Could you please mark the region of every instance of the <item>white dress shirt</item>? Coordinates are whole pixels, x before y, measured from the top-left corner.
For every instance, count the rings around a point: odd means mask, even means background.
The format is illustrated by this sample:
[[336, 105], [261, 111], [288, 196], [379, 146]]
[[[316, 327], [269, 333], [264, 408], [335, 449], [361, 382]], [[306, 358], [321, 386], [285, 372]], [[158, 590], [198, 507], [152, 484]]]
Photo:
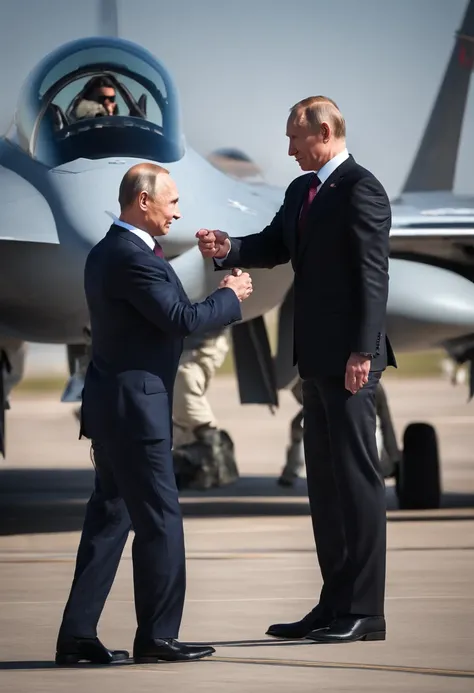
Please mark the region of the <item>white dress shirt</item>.
[[335, 156], [324, 165], [320, 170], [316, 172], [321, 183], [317, 190], [319, 192], [320, 188], [333, 172], [345, 161], [349, 158], [349, 153], [346, 147], [344, 150]]
[[153, 237], [147, 232], [137, 228], [117, 218], [115, 215], [109, 214], [113, 219], [114, 224], [121, 226], [129, 231], [133, 233], [146, 243], [150, 248], [150, 249], [154, 251], [155, 245], [155, 241]]

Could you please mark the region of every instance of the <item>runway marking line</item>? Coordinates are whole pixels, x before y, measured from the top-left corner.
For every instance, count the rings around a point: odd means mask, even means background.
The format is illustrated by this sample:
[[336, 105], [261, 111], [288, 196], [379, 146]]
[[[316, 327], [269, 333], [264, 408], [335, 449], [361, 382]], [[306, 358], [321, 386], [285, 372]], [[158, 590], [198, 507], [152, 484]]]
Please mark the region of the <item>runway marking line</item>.
[[[191, 598], [187, 599], [187, 603], [232, 603], [290, 601], [314, 601], [314, 596], [302, 597], [290, 597], [267, 597], [245, 598], [225, 598], [203, 599], [195, 599]], [[474, 595], [405, 595], [407, 596], [400, 595], [396, 596], [387, 596], [385, 601], [406, 601], [413, 600], [417, 601], [430, 600], [437, 600], [444, 601], [448, 600], [465, 601], [474, 601]], [[0, 606], [18, 606], [63, 604], [63, 600], [24, 601], [10, 600], [0, 601]], [[108, 602], [119, 604], [134, 604], [133, 599], [124, 600], [109, 598]]]
[[[313, 554], [315, 549], [299, 549], [292, 551], [286, 549], [278, 552], [273, 550], [266, 552], [259, 551], [211, 552], [188, 552], [187, 561], [205, 561], [264, 560], [268, 559], [283, 560], [290, 556]], [[0, 564], [53, 563], [70, 563], [76, 561], [76, 553], [69, 553], [45, 554], [25, 552], [16, 552], [0, 549]], [[463, 545], [461, 546], [388, 547], [387, 553], [395, 552], [397, 553], [422, 551], [423, 552], [447, 552], [458, 551], [463, 552], [474, 551], [474, 545]], [[132, 561], [132, 555], [122, 555], [122, 561]], [[305, 570], [312, 569], [312, 566], [301, 566]]]
[[462, 678], [474, 678], [474, 671], [468, 670], [461, 670], [415, 667], [393, 665], [361, 664], [357, 663], [335, 662], [261, 658], [247, 658], [214, 656], [207, 660], [222, 663], [279, 666], [284, 666], [296, 668], [348, 669], [351, 670], [378, 671], [396, 673], [402, 673], [435, 676]]

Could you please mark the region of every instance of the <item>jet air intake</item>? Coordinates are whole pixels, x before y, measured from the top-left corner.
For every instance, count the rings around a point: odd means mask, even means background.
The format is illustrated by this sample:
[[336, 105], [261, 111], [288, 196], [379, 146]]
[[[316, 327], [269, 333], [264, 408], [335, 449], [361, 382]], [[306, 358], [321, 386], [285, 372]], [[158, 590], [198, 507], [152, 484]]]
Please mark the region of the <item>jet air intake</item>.
[[395, 350], [408, 351], [430, 349], [441, 345], [446, 341], [474, 332], [474, 283], [456, 273], [435, 266], [407, 260], [394, 259], [390, 260], [390, 283], [387, 310], [387, 332]]

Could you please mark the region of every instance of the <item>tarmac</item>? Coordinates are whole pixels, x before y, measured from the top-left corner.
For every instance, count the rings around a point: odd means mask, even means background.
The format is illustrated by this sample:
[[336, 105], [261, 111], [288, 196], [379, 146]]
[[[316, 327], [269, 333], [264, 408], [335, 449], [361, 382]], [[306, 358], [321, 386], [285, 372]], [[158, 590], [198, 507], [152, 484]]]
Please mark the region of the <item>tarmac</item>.
[[[469, 403], [465, 386], [453, 387], [444, 379], [384, 379], [399, 437], [410, 421], [426, 421], [436, 425], [441, 452], [444, 490], [441, 509], [429, 511], [399, 511], [392, 483], [387, 481], [388, 531], [386, 615], [387, 641], [324, 646], [301, 641], [277, 641], [264, 636], [269, 623], [299, 619], [316, 604], [321, 584], [311, 530], [304, 477], [291, 489], [283, 489], [275, 483], [284, 462], [289, 422], [298, 408], [289, 392], [282, 393], [280, 407], [274, 415], [265, 407], [239, 406], [236, 385], [231, 377], [221, 376], [213, 383], [210, 396], [221, 423], [234, 438], [241, 477], [234, 485], [209, 493], [184, 493], [182, 498], [187, 548], [188, 592], [180, 640], [213, 644], [217, 653], [206, 661], [182, 664], [134, 665], [132, 661], [106, 668], [81, 665], [68, 669], [56, 667], [53, 660], [57, 630], [71, 582], [82, 519], [93, 476], [88, 441], [78, 439], [78, 427], [70, 405], [59, 403], [57, 395], [13, 394], [7, 417], [7, 459], [0, 468], [0, 693], [122, 692], [155, 690], [229, 692], [289, 691], [450, 693], [474, 691], [474, 402]], [[110, 648], [131, 648], [135, 629], [130, 541], [101, 620], [99, 636]]]

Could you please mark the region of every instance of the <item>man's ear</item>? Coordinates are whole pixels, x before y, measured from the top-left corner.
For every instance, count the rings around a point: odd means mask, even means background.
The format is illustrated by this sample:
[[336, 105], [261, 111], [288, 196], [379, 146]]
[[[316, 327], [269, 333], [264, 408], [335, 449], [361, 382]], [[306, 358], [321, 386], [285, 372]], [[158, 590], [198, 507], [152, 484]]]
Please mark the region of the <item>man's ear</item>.
[[139, 196], [138, 200], [140, 208], [144, 211], [147, 209], [148, 203], [148, 194], [146, 191], [142, 191]]

